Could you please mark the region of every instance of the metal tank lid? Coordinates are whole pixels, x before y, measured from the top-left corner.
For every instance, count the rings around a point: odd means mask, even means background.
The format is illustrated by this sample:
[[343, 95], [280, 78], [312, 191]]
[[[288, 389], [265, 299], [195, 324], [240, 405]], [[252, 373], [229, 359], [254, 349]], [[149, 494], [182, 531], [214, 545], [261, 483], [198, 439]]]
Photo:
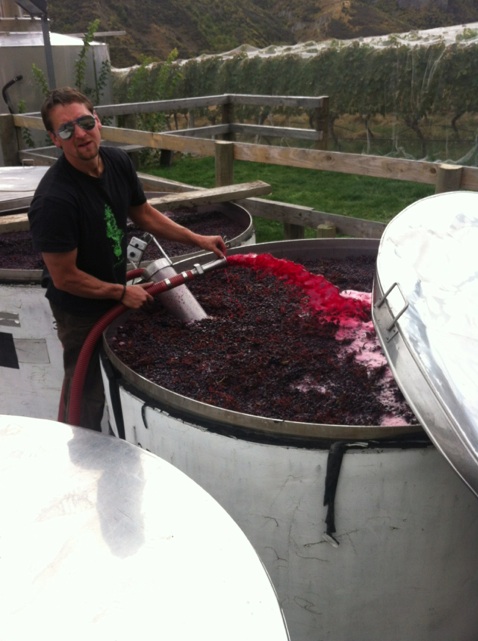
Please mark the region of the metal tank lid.
[[473, 492], [478, 495], [478, 206], [478, 193], [461, 191], [434, 195], [416, 202], [397, 215], [386, 228], [379, 245], [373, 295], [372, 314], [376, 330], [396, 380], [412, 409], [434, 444]]
[[0, 557], [1, 637], [19, 641], [31, 640], [38, 630], [47, 630], [50, 641], [92, 641], [141, 639], [145, 641], [189, 641], [197, 639], [240, 641], [289, 641], [287, 626], [269, 575], [249, 540], [228, 513], [203, 489], [170, 463], [130, 443], [82, 428], [73, 427], [45, 419], [0, 415], [0, 501], [2, 552]]
[[34, 192], [44, 175], [49, 168], [48, 166], [35, 166], [24, 165], [18, 166], [0, 167], [0, 191], [2, 194], [30, 192]]
[[47, 166], [14, 166], [12, 167], [0, 167], [0, 214], [9, 213], [18, 209], [24, 209], [28, 208], [38, 184], [45, 174], [49, 167]]

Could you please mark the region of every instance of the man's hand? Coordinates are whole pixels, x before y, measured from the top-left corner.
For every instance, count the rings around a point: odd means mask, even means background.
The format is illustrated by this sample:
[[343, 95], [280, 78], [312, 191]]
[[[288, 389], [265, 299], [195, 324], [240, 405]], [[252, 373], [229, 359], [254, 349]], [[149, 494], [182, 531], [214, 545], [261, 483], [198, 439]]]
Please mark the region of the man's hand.
[[121, 302], [125, 307], [132, 309], [138, 309], [151, 302], [155, 299], [147, 292], [147, 287], [151, 287], [152, 283], [145, 283], [147, 284], [135, 285], [127, 285], [124, 291], [124, 295]]
[[220, 258], [224, 258], [227, 251], [226, 245], [222, 237], [218, 235], [216, 236], [207, 236], [197, 235], [197, 245], [203, 249], [207, 251], [213, 252]]

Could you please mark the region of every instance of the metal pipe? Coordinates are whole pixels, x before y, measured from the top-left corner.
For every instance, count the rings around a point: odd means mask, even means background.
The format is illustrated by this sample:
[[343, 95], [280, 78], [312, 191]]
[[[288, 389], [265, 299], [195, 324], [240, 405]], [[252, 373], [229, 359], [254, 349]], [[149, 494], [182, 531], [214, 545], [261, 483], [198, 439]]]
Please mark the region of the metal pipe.
[[[142, 238], [133, 237], [128, 246], [127, 252], [128, 260], [136, 266], [140, 265], [142, 257], [149, 243], [154, 242], [161, 253], [162, 257], [150, 263], [143, 271], [144, 279], [154, 282], [173, 279], [177, 274], [172, 262], [156, 238], [151, 233], [145, 233]], [[172, 291], [166, 290], [161, 296], [161, 302], [173, 314], [185, 323], [205, 319], [207, 314], [186, 286], [181, 285]], [[225, 265], [226, 259], [224, 258], [206, 265], [195, 264], [193, 270], [195, 275], [216, 267]], [[187, 272], [184, 280], [188, 279]]]
[[[163, 289], [160, 300], [163, 305], [173, 314], [185, 323], [200, 320], [207, 318], [207, 314], [185, 284], [180, 284], [174, 287], [174, 291], [170, 291], [169, 287]], [[162, 281], [166, 283], [171, 282], [176, 282], [178, 274], [167, 258], [160, 258], [148, 265], [144, 271], [144, 277], [149, 280], [155, 283]], [[183, 272], [178, 282], [183, 283], [193, 274], [193, 269], [188, 272]]]
[[48, 82], [50, 90], [53, 90], [56, 86], [53, 58], [52, 51], [48, 21], [48, 17], [46, 12], [41, 15], [41, 22], [43, 35], [45, 54], [46, 64], [47, 70]]

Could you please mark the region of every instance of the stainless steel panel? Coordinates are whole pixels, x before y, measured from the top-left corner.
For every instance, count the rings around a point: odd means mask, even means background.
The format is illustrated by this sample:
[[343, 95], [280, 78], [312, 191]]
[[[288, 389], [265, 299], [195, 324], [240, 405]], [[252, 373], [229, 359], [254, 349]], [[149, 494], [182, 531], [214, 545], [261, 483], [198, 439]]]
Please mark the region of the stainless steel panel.
[[8, 215], [14, 213], [23, 213], [27, 211], [39, 182], [47, 171], [48, 167], [29, 166], [14, 166], [12, 167], [0, 167], [0, 215]]
[[473, 192], [449, 192], [420, 200], [407, 208], [387, 226], [379, 247], [374, 292], [373, 317], [377, 331], [397, 381], [414, 412], [437, 447], [469, 487], [478, 495], [478, 268], [476, 257], [478, 245], [478, 194]]
[[0, 201], [12, 198], [20, 197], [26, 195], [32, 195], [49, 167], [27, 166], [14, 166], [12, 167], [0, 167]]

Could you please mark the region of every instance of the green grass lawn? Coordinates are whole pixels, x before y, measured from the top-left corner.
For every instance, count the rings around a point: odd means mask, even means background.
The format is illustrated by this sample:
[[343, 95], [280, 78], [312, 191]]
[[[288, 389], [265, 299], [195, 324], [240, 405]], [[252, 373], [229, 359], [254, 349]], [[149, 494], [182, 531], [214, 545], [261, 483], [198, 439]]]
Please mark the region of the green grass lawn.
[[[273, 192], [264, 198], [293, 204], [307, 206], [323, 212], [339, 214], [386, 223], [411, 203], [434, 193], [434, 187], [430, 185], [366, 177], [339, 173], [240, 161], [235, 161], [234, 166], [234, 183], [261, 180], [270, 184]], [[214, 158], [194, 158], [190, 156], [176, 156], [171, 167], [145, 167], [144, 171], [161, 177], [195, 186], [207, 188], [214, 187], [215, 175]], [[255, 217], [254, 222], [258, 242], [262, 242], [283, 239], [282, 223]], [[315, 237], [315, 229], [306, 230], [306, 237]]]

